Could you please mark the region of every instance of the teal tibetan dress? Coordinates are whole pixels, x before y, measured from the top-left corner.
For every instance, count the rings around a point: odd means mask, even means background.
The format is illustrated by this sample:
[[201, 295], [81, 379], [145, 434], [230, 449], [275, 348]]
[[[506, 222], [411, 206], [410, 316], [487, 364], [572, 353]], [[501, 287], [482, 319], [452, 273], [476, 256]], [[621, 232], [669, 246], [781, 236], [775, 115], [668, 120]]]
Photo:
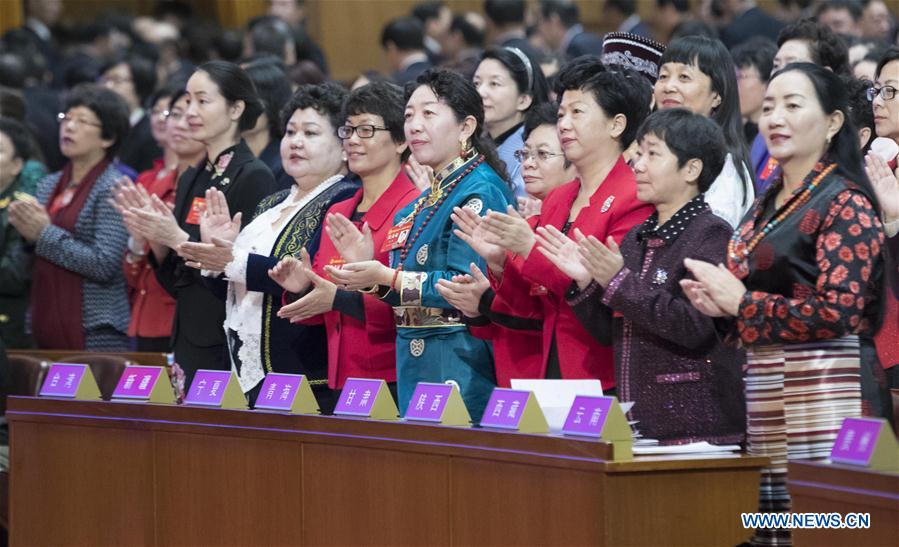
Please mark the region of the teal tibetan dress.
[[450, 218], [454, 207], [466, 207], [483, 216], [489, 210], [504, 211], [513, 199], [511, 189], [484, 160], [480, 153], [472, 153], [465, 157], [458, 158], [436, 175], [434, 183], [421, 197], [399, 212], [395, 218], [394, 229], [401, 233], [398, 245], [390, 254], [390, 267], [400, 268], [395, 285], [399, 291], [389, 291], [384, 298], [393, 305], [397, 332], [397, 374], [400, 411], [404, 414], [417, 383], [454, 381], [459, 387], [464, 401], [475, 423], [479, 421], [495, 383], [492, 349], [489, 343], [471, 336], [461, 320], [461, 315], [436, 290], [437, 281], [469, 272], [472, 261], [485, 271], [485, 262], [471, 247], [453, 234], [454, 223]]

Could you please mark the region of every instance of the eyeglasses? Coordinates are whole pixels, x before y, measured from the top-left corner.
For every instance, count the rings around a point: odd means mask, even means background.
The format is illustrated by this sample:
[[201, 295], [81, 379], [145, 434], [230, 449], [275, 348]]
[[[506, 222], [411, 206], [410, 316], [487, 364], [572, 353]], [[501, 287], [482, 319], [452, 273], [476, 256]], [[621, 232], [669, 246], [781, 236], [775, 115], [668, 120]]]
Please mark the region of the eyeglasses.
[[337, 128], [338, 137], [342, 139], [347, 139], [351, 137], [354, 132], [361, 138], [365, 139], [373, 137], [376, 131], [385, 131], [389, 128], [370, 125], [367, 124], [358, 126], [344, 125]]
[[895, 97], [897, 92], [897, 88], [890, 86], [885, 86], [880, 88], [872, 87], [867, 89], [867, 100], [872, 101], [879, 95], [885, 100], [890, 100]]
[[185, 115], [183, 111], [165, 111], [166, 120], [170, 120], [174, 122], [177, 122], [183, 119]]
[[536, 158], [537, 161], [544, 163], [554, 157], [565, 155], [561, 153], [553, 153], [546, 150], [539, 150], [533, 153], [525, 149], [521, 149], [514, 152], [514, 157], [522, 164], [532, 158]]
[[93, 122], [84, 118], [76, 118], [65, 113], [59, 112], [57, 118], [60, 124], [66, 122], [72, 125], [84, 125], [97, 127], [102, 129], [102, 123], [97, 122]]
[[167, 119], [170, 115], [170, 111], [166, 109], [153, 109], [151, 112], [151, 117], [157, 117], [163, 120]]

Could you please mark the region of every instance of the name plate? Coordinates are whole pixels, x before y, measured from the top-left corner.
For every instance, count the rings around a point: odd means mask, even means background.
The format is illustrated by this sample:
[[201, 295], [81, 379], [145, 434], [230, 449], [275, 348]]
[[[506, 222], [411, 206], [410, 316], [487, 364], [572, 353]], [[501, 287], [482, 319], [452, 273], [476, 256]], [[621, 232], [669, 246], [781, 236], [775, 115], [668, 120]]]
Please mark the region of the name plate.
[[348, 378], [342, 391], [334, 411], [334, 415], [339, 415], [363, 417], [379, 420], [393, 421], [399, 419], [399, 413], [395, 403], [384, 380], [376, 379]]
[[113, 394], [113, 399], [122, 399], [138, 401], [145, 401], [162, 404], [175, 404], [174, 392], [166, 372], [162, 367], [146, 366], [128, 366], [122, 374]]
[[591, 437], [611, 443], [613, 447], [613, 460], [633, 459], [633, 434], [625, 416], [616, 398], [607, 396], [576, 396], [569, 412], [562, 430], [563, 435]]
[[204, 406], [228, 409], [248, 409], [247, 401], [239, 385], [238, 379], [232, 371], [210, 370], [198, 370], [188, 391], [184, 402], [188, 405]]
[[305, 375], [278, 373], [269, 373], [265, 378], [254, 407], [258, 409], [282, 411], [294, 414], [320, 414], [320, 409]]
[[830, 458], [831, 462], [866, 467], [876, 471], [899, 472], [899, 446], [895, 437], [886, 420], [881, 418], [846, 418], [843, 423], [833, 446]]
[[89, 366], [84, 364], [53, 363], [47, 373], [39, 395], [49, 397], [68, 398], [78, 400], [101, 400], [100, 392]]
[[532, 392], [502, 388], [494, 388], [480, 423], [481, 427], [513, 430], [524, 433], [548, 433], [548, 424]]
[[404, 418], [410, 421], [418, 421], [436, 423], [448, 426], [458, 426], [471, 427], [470, 415], [465, 406], [457, 387], [451, 384], [420, 382], [416, 387], [406, 411]]

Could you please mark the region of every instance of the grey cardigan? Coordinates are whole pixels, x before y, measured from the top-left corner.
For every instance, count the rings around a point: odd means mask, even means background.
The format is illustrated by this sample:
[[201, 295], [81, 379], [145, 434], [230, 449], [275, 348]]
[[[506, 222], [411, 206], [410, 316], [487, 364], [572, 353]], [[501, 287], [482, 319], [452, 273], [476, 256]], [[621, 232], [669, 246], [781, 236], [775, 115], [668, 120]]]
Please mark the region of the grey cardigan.
[[[77, 219], [73, 233], [51, 224], [42, 231], [36, 243], [35, 253], [42, 258], [82, 276], [82, 318], [87, 337], [92, 329], [110, 327], [122, 333], [127, 333], [130, 316], [130, 309], [122, 262], [127, 244], [128, 234], [121, 217], [108, 202], [114, 182], [123, 175], [114, 165], [110, 165], [97, 179]], [[46, 206], [62, 174], [58, 172], [48, 175], [39, 181], [36, 194], [40, 203]]]

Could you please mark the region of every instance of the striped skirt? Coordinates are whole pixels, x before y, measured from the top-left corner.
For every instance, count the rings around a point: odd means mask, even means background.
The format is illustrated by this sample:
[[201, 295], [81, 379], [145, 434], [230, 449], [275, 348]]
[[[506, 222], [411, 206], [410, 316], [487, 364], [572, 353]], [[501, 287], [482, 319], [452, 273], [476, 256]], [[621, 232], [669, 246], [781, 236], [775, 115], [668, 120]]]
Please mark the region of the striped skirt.
[[[746, 382], [748, 453], [755, 456], [767, 456], [772, 463], [761, 471], [759, 512], [788, 512], [791, 508], [791, 500], [786, 485], [788, 460], [820, 460], [828, 458], [843, 419], [861, 416], [860, 363], [860, 346], [858, 337], [853, 335], [831, 340], [774, 346], [754, 347], [749, 349]], [[752, 545], [792, 545], [789, 529], [757, 529], [751, 541]]]

